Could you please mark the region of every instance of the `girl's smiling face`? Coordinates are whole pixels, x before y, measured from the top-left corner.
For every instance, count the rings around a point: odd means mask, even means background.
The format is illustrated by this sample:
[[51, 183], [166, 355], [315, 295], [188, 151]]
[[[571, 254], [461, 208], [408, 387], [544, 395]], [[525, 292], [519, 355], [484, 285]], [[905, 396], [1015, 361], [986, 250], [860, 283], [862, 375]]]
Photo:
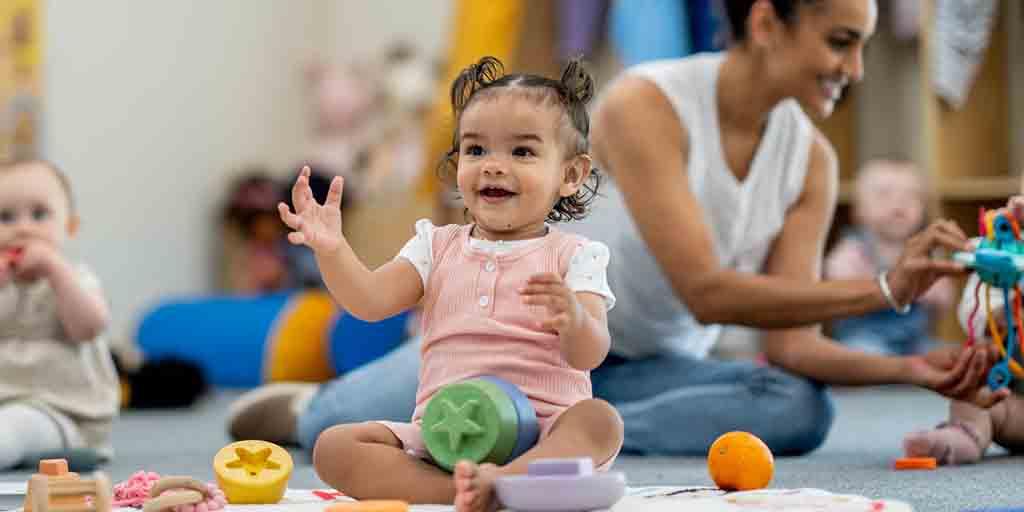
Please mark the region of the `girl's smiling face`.
[[[546, 233], [545, 220], [557, 201], [576, 192], [589, 170], [589, 160], [584, 156], [567, 157], [563, 133], [566, 123], [564, 111], [558, 105], [532, 97], [527, 89], [504, 88], [475, 99], [460, 116], [457, 183], [465, 205], [476, 224], [475, 237], [496, 240], [518, 240], [538, 237]], [[586, 172], [581, 168], [585, 160]]]

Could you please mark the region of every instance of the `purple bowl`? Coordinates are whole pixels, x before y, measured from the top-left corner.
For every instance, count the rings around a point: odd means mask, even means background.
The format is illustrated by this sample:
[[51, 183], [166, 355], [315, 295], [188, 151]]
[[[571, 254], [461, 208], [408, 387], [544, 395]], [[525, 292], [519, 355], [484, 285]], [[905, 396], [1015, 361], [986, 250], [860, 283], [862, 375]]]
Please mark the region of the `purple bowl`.
[[498, 478], [495, 485], [498, 498], [507, 509], [517, 512], [585, 512], [609, 509], [624, 496], [626, 487], [625, 475], [620, 472], [606, 472], [587, 476], [565, 475], [538, 476], [524, 475], [509, 476]]

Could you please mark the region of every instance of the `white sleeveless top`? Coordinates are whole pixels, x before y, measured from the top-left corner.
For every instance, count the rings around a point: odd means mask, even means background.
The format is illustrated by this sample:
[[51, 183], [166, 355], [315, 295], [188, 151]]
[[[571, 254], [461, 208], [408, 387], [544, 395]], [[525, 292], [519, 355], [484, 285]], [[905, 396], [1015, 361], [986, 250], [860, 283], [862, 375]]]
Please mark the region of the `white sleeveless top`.
[[[814, 131], [812, 123], [794, 99], [783, 101], [772, 111], [763, 137], [752, 161], [749, 175], [741, 183], [728, 168], [721, 145], [716, 98], [716, 82], [724, 54], [717, 53], [646, 63], [628, 70], [626, 74], [646, 78], [658, 86], [668, 99], [689, 134], [688, 176], [690, 188], [701, 206], [714, 243], [714, 250], [721, 265], [739, 271], [753, 273], [760, 272], [773, 242], [780, 233], [788, 210], [799, 197], [803, 188]], [[590, 215], [581, 222], [568, 224], [564, 228], [607, 243], [611, 254], [608, 270], [609, 283], [618, 298], [618, 307], [608, 313], [613, 353], [632, 358], [673, 353], [704, 358], [716, 342], [723, 327], [719, 325], [701, 325], [677, 297], [634, 224], [614, 180], [607, 179]], [[631, 171], [627, 167], [612, 171], [619, 174]]]

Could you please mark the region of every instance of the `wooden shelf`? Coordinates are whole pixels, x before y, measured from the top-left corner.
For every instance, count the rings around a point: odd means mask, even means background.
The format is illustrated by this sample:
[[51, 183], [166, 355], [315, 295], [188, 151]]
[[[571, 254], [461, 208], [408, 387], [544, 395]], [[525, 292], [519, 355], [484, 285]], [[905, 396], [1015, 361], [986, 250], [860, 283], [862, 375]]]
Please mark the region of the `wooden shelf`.
[[1005, 199], [1021, 192], [1021, 177], [1011, 174], [1005, 176], [948, 178], [941, 180], [938, 184], [938, 193], [943, 201], [963, 201], [984, 200]]
[[[1011, 155], [1009, 70], [1008, 59], [1012, 53], [1008, 46], [1005, 0], [994, 23], [988, 47], [970, 87], [965, 105], [957, 109], [951, 108], [940, 98], [929, 79], [924, 82], [928, 129], [930, 134], [926, 167], [942, 179], [974, 179], [976, 174], [984, 174], [1012, 168]], [[922, 46], [925, 56], [921, 59], [930, 61], [928, 44]], [[930, 65], [926, 65], [925, 72], [931, 74]]]
[[[868, 80], [861, 84], [857, 113], [849, 119], [830, 119], [827, 133], [839, 153], [845, 148], [846, 158], [841, 158], [839, 205], [829, 237], [830, 246], [853, 220], [851, 207], [856, 172], [865, 162], [878, 158], [905, 159], [915, 162], [931, 179], [940, 217], [954, 220], [969, 236], [976, 236], [978, 210], [1004, 207], [1008, 197], [1021, 193], [1024, 170], [1024, 93], [1024, 61], [1017, 56], [1024, 50], [1024, 3], [1019, 0], [992, 0], [999, 2], [999, 15], [995, 21], [986, 53], [974, 78], [965, 104], [960, 108], [950, 108], [938, 95], [933, 81], [934, 1], [922, 1], [921, 33], [913, 45], [879, 33], [873, 48], [865, 53]], [[940, 338], [950, 341], [962, 341], [963, 334], [956, 319], [954, 307], [938, 315], [935, 329]], [[963, 279], [958, 279], [957, 287], [963, 286]]]
[[[1005, 176], [948, 178], [939, 181], [936, 192], [942, 202], [951, 201], [959, 202], [978, 201], [985, 201], [1006, 199], [1013, 195], [1021, 193], [1021, 177], [1014, 175]], [[840, 205], [847, 205], [851, 203], [854, 183], [852, 180], [843, 180], [840, 185], [838, 200]]]

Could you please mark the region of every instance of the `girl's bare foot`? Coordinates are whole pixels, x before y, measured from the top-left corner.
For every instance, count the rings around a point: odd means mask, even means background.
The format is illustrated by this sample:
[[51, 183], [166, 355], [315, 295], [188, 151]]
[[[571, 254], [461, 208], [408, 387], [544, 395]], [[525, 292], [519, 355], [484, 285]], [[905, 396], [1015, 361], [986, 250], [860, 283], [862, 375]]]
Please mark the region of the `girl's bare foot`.
[[495, 480], [498, 475], [498, 467], [492, 464], [477, 465], [468, 461], [462, 461], [457, 464], [454, 470], [453, 476], [456, 492], [454, 503], [456, 512], [493, 512], [497, 510], [499, 504], [495, 492]]

